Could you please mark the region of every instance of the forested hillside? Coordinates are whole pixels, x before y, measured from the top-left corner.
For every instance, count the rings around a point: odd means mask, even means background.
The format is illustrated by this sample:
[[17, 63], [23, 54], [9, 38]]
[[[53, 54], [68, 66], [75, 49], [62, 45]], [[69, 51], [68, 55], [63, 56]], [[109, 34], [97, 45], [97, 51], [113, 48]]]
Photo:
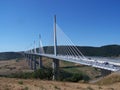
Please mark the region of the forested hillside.
[[[120, 45], [108, 45], [104, 46], [98, 47], [82, 46], [77, 46], [78, 49], [86, 56], [111, 56], [109, 57], [114, 56], [119, 56], [120, 54]], [[66, 54], [65, 51], [66, 53], [66, 49], [64, 48], [68, 48], [68, 46], [58, 46], [57, 49], [59, 54]], [[53, 47], [51, 46], [47, 46], [45, 47], [44, 48], [45, 52], [49, 53], [53, 53]], [[73, 46], [69, 46], [69, 48], [71, 47], [72, 49]]]

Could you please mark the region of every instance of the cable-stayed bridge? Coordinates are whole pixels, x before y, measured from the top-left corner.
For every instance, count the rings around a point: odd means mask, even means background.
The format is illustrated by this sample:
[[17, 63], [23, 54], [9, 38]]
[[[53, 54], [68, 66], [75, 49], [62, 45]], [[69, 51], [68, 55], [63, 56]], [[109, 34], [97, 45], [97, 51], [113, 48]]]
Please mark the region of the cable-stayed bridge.
[[[95, 58], [89, 57], [89, 58], [83, 55], [82, 53], [74, 44], [68, 37], [60, 28], [56, 23], [56, 15], [54, 18], [54, 46], [53, 44], [50, 48], [50, 46], [44, 50], [45, 49], [42, 44], [41, 38], [39, 35], [39, 47], [40, 48], [36, 49], [36, 44], [34, 41], [34, 48], [28, 49], [28, 50], [24, 52], [30, 66], [35, 70], [36, 70], [36, 64], [39, 64], [40, 68], [42, 68], [42, 62], [41, 57], [47, 57], [53, 59], [53, 68], [54, 72], [53, 79], [55, 79], [56, 78], [59, 66], [59, 60], [68, 61], [68, 62], [72, 62], [84, 65], [88, 65], [89, 66], [98, 68], [112, 71], [119, 71], [120, 69], [120, 63], [117, 63], [109, 61], [105, 61], [100, 58]], [[38, 57], [39, 57], [39, 62], [35, 59]], [[61, 48], [59, 47], [64, 46]]]

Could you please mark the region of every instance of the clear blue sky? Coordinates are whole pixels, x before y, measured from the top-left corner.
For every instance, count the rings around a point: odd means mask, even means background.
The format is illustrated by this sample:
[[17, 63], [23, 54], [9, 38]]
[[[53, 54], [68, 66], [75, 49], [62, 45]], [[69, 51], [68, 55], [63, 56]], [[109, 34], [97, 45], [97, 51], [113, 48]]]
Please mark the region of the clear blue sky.
[[62, 29], [75, 44], [75, 45], [86, 46], [100, 46], [110, 44], [120, 44], [120, 0], [0, 0], [0, 52], [11, 51], [18, 51], [25, 50], [25, 48], [29, 46], [34, 40], [38, 40], [38, 34], [40, 33], [42, 37], [43, 44], [46, 45], [50, 38], [49, 38], [53, 30], [53, 17], [55, 13], [57, 16], [57, 22], [58, 24]]

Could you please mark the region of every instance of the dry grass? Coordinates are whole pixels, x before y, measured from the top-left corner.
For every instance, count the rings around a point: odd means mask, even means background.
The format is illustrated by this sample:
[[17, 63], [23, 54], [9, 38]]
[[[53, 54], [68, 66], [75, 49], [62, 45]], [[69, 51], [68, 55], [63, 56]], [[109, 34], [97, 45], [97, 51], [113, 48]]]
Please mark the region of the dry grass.
[[117, 73], [113, 73], [103, 78], [99, 81], [95, 84], [105, 85], [114, 84], [118, 82], [120, 82], [120, 72], [115, 72]]
[[47, 81], [39, 80], [31, 79], [33, 80], [29, 79], [25, 80], [26, 79], [22, 79], [6, 78], [0, 78], [0, 90], [120, 90], [120, 83], [118, 83], [110, 85], [95, 85], [91, 84], [77, 83], [61, 82], [51, 81]]
[[10, 60], [0, 61], [0, 74], [1, 76], [8, 75], [15, 73], [26, 72], [32, 72], [32, 69], [31, 71], [26, 61], [25, 60], [25, 59], [20, 60], [14, 59], [15, 60]]
[[[120, 75], [115, 73], [116, 74], [112, 74], [106, 77], [95, 84], [76, 83], [64, 82], [48, 81], [39, 80], [33, 79], [26, 79], [28, 80], [22, 79], [6, 78], [0, 77], [0, 90], [120, 90]], [[15, 61], [17, 60], [12, 60], [8, 61], [0, 61], [0, 74], [8, 74], [18, 72], [24, 71], [22, 72], [30, 71], [30, 68], [28, 66], [26, 61], [25, 60], [21, 60], [18, 62]], [[70, 63], [66, 63], [60, 62], [62, 67], [66, 67], [66, 65], [71, 66], [79, 66], [74, 68], [76, 69], [73, 69], [73, 70], [77, 69], [77, 71], [81, 70], [86, 71], [90, 74], [94, 76], [95, 74], [97, 75], [93, 69], [93, 68], [83, 66], [79, 65], [72, 64]], [[47, 65], [51, 65], [51, 61], [47, 62], [47, 59], [46, 61], [44, 57], [43, 61], [44, 59], [44, 65], [47, 64]], [[70, 68], [69, 68], [70, 70], [72, 69]]]

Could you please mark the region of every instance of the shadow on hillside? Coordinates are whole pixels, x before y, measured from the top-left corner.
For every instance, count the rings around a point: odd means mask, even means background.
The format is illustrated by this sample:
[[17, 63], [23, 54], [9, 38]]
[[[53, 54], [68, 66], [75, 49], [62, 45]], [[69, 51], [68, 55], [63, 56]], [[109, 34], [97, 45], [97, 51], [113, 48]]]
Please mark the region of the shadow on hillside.
[[83, 66], [67, 66], [63, 67], [59, 67], [62, 68], [74, 68], [85, 67]]

